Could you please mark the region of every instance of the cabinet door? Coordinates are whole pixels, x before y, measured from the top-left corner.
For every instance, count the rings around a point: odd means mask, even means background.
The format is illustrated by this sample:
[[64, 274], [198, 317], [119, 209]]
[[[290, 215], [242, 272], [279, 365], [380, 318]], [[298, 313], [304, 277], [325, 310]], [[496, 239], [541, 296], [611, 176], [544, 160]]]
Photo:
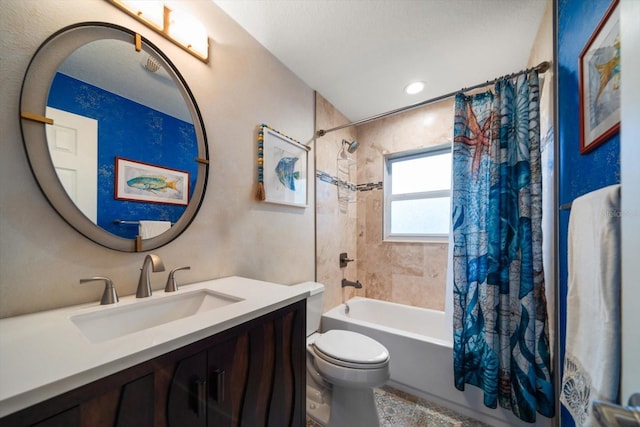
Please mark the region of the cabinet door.
[[242, 406], [244, 402], [245, 385], [247, 381], [247, 373], [249, 360], [248, 341], [246, 334], [238, 334], [216, 345], [208, 350], [209, 390], [208, 411], [208, 426], [212, 427], [225, 426], [236, 426], [240, 425]]
[[[154, 375], [150, 374], [122, 386], [115, 427], [154, 427]], [[98, 426], [94, 421], [90, 423], [82, 423], [85, 425]]]
[[274, 320], [274, 379], [272, 387], [268, 424], [269, 426], [290, 425], [304, 425], [306, 416], [305, 406], [306, 402], [306, 355], [305, 344], [306, 338], [305, 333], [306, 323], [303, 310], [293, 310]]
[[208, 350], [208, 382], [209, 399], [208, 427], [301, 426], [305, 423], [305, 379], [304, 326], [306, 325], [304, 301], [269, 314], [243, 325], [224, 340], [213, 345]]
[[96, 385], [103, 388], [103, 393], [87, 400], [80, 405], [80, 426], [85, 427], [154, 427], [154, 375], [151, 373], [119, 385], [111, 389], [106, 379]]
[[0, 427], [22, 427], [26, 426], [53, 427], [154, 427], [154, 375], [146, 369], [142, 370], [135, 368], [89, 384], [0, 419]]
[[78, 406], [72, 408], [33, 425], [35, 427], [73, 427], [80, 426], [80, 411]]
[[269, 403], [272, 397], [272, 389], [275, 378], [274, 373], [275, 368], [274, 364], [275, 360], [274, 355], [274, 330], [273, 323], [270, 321], [255, 325], [249, 332], [249, 336], [250, 362], [248, 372], [248, 379], [246, 387], [245, 396], [246, 403], [243, 407], [242, 416], [242, 426], [263, 426], [268, 425], [269, 409]]
[[207, 418], [207, 383], [206, 379], [207, 367], [207, 354], [205, 350], [178, 361], [169, 392], [167, 406], [167, 425], [170, 427], [205, 427]]
[[250, 426], [259, 425], [274, 426], [303, 426], [305, 421], [305, 356], [304, 349], [306, 319], [304, 301], [279, 311], [273, 316], [266, 316], [249, 330], [249, 347], [250, 351], [248, 376], [242, 415], [242, 425]]

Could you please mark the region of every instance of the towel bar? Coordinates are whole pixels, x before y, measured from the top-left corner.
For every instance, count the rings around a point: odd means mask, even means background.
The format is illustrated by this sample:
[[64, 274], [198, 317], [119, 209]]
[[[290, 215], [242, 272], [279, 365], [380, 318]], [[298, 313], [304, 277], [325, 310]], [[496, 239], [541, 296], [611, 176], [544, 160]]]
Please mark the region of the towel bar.
[[[123, 220], [118, 219], [114, 219], [112, 222], [115, 224], [124, 225], [139, 225], [140, 223], [139, 221]], [[174, 225], [176, 224], [173, 222], [171, 222], [172, 227]]]

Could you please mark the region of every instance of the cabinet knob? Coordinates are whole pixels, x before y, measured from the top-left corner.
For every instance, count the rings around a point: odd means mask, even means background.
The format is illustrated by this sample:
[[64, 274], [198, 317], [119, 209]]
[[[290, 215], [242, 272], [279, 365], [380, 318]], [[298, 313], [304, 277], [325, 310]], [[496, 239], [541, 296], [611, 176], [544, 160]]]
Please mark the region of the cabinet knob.
[[195, 380], [196, 390], [196, 414], [198, 417], [202, 416], [206, 416], [206, 389], [207, 391], [206, 384], [206, 380]]
[[224, 402], [224, 383], [225, 371], [221, 369], [217, 369], [213, 371], [213, 375], [215, 375], [215, 380], [213, 383], [215, 388], [212, 392], [213, 398], [216, 402], [220, 403]]

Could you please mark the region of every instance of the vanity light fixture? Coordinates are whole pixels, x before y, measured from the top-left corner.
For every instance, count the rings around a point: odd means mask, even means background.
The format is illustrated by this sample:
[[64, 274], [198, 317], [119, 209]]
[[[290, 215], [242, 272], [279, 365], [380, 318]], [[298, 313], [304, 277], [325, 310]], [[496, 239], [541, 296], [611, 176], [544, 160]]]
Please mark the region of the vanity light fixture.
[[405, 93], [411, 95], [419, 93], [424, 89], [424, 83], [421, 81], [417, 81], [409, 84], [405, 87]]
[[171, 4], [161, 0], [105, 0], [110, 3], [169, 40], [205, 63], [209, 63], [209, 38], [203, 24], [190, 15], [177, 9]]

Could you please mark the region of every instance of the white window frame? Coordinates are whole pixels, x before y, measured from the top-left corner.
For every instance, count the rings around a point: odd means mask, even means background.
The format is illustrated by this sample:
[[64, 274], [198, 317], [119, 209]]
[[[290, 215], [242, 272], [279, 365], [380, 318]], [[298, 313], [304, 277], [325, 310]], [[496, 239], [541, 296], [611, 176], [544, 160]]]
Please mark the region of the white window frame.
[[449, 233], [441, 234], [428, 233], [424, 234], [391, 233], [391, 202], [401, 200], [416, 200], [447, 197], [451, 197], [451, 185], [448, 190], [443, 190], [420, 192], [408, 193], [396, 195], [392, 195], [392, 180], [391, 167], [394, 162], [398, 161], [409, 160], [417, 158], [434, 156], [452, 152], [452, 143], [447, 143], [436, 146], [401, 152], [384, 155], [384, 174], [383, 183], [384, 199], [383, 222], [383, 241], [396, 242], [448, 242], [449, 237]]

